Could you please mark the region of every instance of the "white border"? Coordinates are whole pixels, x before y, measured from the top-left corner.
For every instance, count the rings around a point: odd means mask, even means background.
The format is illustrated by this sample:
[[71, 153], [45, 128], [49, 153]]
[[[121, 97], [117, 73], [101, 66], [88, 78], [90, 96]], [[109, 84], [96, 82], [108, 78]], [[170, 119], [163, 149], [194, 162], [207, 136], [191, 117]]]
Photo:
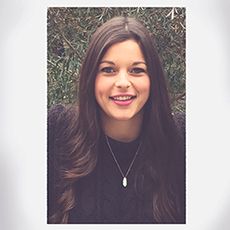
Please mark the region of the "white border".
[[[1, 53], [1, 86], [0, 90], [1, 112], [0, 117], [1, 141], [0, 181], [1, 185], [0, 196], [1, 209], [0, 214], [0, 229], [15, 230], [21, 229], [25, 230], [66, 229], [108, 229], [107, 225], [46, 225], [46, 218], [46, 80], [46, 17], [47, 7], [60, 6], [140, 6], [140, 1], [129, 1], [129, 3], [116, 4], [111, 1], [97, 1], [97, 5], [90, 1], [52, 1], [4, 0], [1, 4], [0, 15], [1, 37], [0, 47]], [[161, 7], [168, 6], [177, 6], [186, 7], [187, 41], [187, 138], [187, 225], [108, 225], [111, 229], [150, 229], [221, 230], [229, 229], [230, 223], [228, 216], [230, 212], [230, 179], [228, 154], [230, 153], [229, 143], [230, 117], [230, 97], [228, 71], [230, 47], [229, 42], [229, 25], [228, 21], [229, 7], [228, 1], [209, 0], [211, 1], [166, 1], [142, 1], [141, 6]]]

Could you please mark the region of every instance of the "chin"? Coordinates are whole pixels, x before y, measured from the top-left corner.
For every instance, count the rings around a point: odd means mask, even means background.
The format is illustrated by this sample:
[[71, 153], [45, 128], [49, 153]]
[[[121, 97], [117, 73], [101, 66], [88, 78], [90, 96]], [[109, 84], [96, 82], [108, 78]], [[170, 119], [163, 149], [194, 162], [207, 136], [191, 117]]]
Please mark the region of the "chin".
[[132, 117], [116, 117], [115, 119], [115, 117], [112, 119], [119, 121], [128, 121], [132, 119]]
[[131, 120], [136, 116], [134, 115], [127, 115], [121, 114], [123, 115], [117, 115], [117, 114], [113, 116], [110, 117], [114, 120], [121, 121], [127, 121]]

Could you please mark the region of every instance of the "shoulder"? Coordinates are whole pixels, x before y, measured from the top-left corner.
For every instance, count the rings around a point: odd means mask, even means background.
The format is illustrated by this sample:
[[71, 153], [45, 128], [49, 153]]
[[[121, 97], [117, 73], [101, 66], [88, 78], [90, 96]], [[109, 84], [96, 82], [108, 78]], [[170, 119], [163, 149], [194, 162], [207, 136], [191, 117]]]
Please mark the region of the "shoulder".
[[53, 154], [57, 155], [66, 145], [72, 138], [76, 129], [77, 121], [77, 107], [73, 106], [56, 105], [51, 107], [48, 111], [47, 127], [48, 149], [49, 154]]
[[61, 131], [65, 125], [66, 126], [65, 118], [66, 114], [66, 107], [62, 105], [54, 105], [56, 106], [52, 106], [48, 111], [48, 117], [47, 122], [48, 122], [47, 126], [48, 130], [48, 136], [49, 144], [51, 144], [53, 142], [55, 142], [55, 140], [59, 135], [62, 131]]
[[59, 105], [55, 105], [51, 107], [48, 111], [48, 124], [51, 125], [55, 125], [58, 120], [59, 118], [60, 120], [61, 115], [62, 117], [66, 109], [64, 108], [66, 107], [60, 104]]
[[56, 210], [57, 204], [56, 202], [58, 193], [58, 189], [57, 185], [59, 184], [60, 180], [60, 158], [59, 156], [60, 148], [62, 140], [62, 136], [61, 134], [66, 122], [65, 121], [67, 110], [66, 106], [62, 105], [58, 104], [60, 105], [55, 105], [51, 107], [48, 111], [47, 128], [48, 128], [47, 133], [47, 154], [48, 172], [47, 176], [48, 182], [48, 212], [50, 217]]
[[72, 121], [72, 120], [77, 119], [77, 107], [72, 105], [70, 106], [66, 106], [59, 104], [51, 107], [48, 111], [48, 129], [58, 129], [62, 130], [67, 128]]
[[178, 193], [178, 198], [180, 202], [181, 206], [181, 217], [179, 217], [183, 222], [184, 220], [184, 214], [185, 194], [185, 190], [186, 162], [186, 147], [185, 143], [186, 137], [186, 114], [181, 112], [182, 113], [177, 113], [173, 114], [173, 116], [178, 132], [180, 136], [179, 141], [179, 151], [174, 155], [175, 159], [174, 163], [175, 169], [175, 184], [177, 185]]
[[52, 155], [55, 151], [55, 147], [57, 143], [61, 136], [62, 131], [61, 131], [65, 125], [65, 121], [64, 123], [66, 110], [65, 106], [61, 105], [54, 105], [56, 106], [52, 106], [48, 111], [47, 127], [48, 139], [48, 151], [49, 155]]
[[178, 131], [183, 138], [185, 136], [186, 122], [186, 114], [183, 112], [179, 112], [181, 113], [177, 113], [173, 114], [173, 118], [176, 126], [178, 130]]
[[69, 106], [61, 105], [60, 104], [51, 107], [48, 111], [47, 128], [47, 149], [48, 171], [49, 189], [49, 193], [51, 197], [56, 193], [56, 184], [58, 183], [60, 176], [60, 169], [63, 165], [63, 156], [68, 153], [67, 149], [69, 141], [73, 138], [74, 129], [77, 128], [73, 125], [77, 118], [76, 117], [77, 111], [76, 109], [77, 107], [73, 105]]

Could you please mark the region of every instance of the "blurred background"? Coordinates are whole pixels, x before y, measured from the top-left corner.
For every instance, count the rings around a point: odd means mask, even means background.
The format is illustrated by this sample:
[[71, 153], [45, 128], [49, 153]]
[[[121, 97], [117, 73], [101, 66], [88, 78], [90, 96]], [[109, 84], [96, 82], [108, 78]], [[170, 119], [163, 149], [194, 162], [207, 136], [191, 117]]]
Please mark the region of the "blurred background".
[[62, 103], [63, 104], [73, 103], [77, 99], [77, 95], [79, 74], [79, 70], [91, 37], [97, 28], [106, 21], [115, 16], [125, 15], [138, 18], [144, 24], [155, 39], [157, 47], [166, 75], [171, 102], [173, 112], [185, 112], [185, 84], [186, 80], [185, 51], [185, 35], [186, 31], [185, 16], [185, 8], [165, 7], [158, 8], [140, 7], [104, 7], [96, 8], [90, 7], [88, 8], [53, 7], [48, 8], [47, 19], [47, 70], [48, 92], [48, 108], [53, 105]]

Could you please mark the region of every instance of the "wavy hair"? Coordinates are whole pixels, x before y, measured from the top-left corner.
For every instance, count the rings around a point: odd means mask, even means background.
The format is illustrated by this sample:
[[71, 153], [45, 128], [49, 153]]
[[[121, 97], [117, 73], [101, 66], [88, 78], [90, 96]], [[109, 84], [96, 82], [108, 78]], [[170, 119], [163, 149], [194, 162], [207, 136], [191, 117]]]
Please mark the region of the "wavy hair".
[[[153, 220], [157, 223], [177, 223], [184, 222], [184, 199], [183, 176], [184, 174], [183, 145], [180, 139], [172, 116], [164, 73], [153, 39], [144, 25], [134, 18], [126, 17], [115, 17], [100, 26], [93, 35], [81, 67], [79, 87], [79, 101], [78, 108], [73, 107], [67, 112], [68, 116], [64, 118], [67, 124], [64, 131], [65, 136], [57, 147], [61, 164], [59, 169], [57, 186], [58, 190], [57, 201], [57, 205], [49, 220], [50, 223], [68, 223], [69, 212], [76, 204], [77, 191], [74, 190], [74, 184], [78, 179], [87, 175], [92, 172], [97, 163], [97, 153], [99, 146], [100, 138], [103, 132], [99, 124], [100, 117], [99, 108], [95, 98], [95, 80], [99, 64], [107, 50], [114, 44], [130, 39], [135, 40], [139, 45], [144, 55], [150, 80], [150, 95], [145, 107], [143, 123], [143, 150], [145, 153], [141, 162], [140, 172], [144, 175], [148, 175], [152, 180], [152, 212]], [[136, 181], [137, 190], [142, 179], [137, 176]]]

